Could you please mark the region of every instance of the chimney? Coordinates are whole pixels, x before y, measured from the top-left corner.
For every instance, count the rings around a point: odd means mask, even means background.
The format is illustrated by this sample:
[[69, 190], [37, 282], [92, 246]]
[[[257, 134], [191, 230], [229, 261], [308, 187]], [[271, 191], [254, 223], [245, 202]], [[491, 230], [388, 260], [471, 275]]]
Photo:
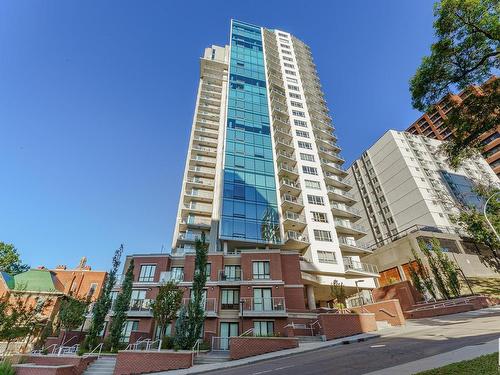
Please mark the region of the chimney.
[[66, 270], [67, 268], [67, 266], [65, 265], [58, 265], [57, 267], [56, 265], [56, 270]]

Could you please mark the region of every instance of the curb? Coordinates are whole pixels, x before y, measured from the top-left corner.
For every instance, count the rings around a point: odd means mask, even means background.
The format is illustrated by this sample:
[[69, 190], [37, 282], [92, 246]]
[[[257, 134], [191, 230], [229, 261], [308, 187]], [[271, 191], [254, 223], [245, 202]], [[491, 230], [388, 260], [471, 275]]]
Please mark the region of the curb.
[[[325, 349], [334, 347], [342, 345], [347, 345], [352, 343], [363, 342], [372, 339], [381, 337], [381, 334], [364, 334], [364, 337], [357, 337], [347, 338], [341, 341], [331, 340], [336, 342], [333, 342], [329, 345], [324, 345], [320, 347], [314, 347], [303, 350], [298, 352], [292, 353], [286, 353], [274, 352], [278, 354], [269, 358], [257, 358], [268, 353], [257, 356], [244, 358], [246, 359], [255, 358], [254, 360], [249, 361], [245, 363], [230, 363], [237, 361], [232, 361], [224, 362], [220, 363], [221, 366], [217, 369], [196, 369], [193, 367], [184, 370], [183, 374], [198, 374], [213, 371], [226, 369], [248, 365], [255, 363], [296, 355], [313, 351]], [[168, 373], [175, 374], [175, 370]], [[164, 374], [163, 373], [156, 373], [158, 374]], [[292, 348], [287, 350], [293, 350]]]

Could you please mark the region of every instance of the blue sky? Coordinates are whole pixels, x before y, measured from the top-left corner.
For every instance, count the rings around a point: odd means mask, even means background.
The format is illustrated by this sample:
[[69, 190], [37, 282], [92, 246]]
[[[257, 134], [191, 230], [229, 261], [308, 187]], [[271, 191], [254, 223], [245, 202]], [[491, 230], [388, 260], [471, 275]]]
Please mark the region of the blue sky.
[[250, 2], [230, 1], [37, 1], [3, 0], [0, 7], [0, 241], [15, 243], [26, 263], [35, 266], [76, 265], [82, 256], [87, 256], [90, 266], [101, 269], [109, 268], [113, 250], [123, 242], [126, 253], [155, 252], [170, 248], [199, 74], [199, 59], [205, 46], [228, 43], [230, 18], [289, 31], [311, 46], [347, 165], [389, 128], [404, 129], [419, 115], [411, 106], [407, 83], [433, 40], [432, 1], [255, 1]]

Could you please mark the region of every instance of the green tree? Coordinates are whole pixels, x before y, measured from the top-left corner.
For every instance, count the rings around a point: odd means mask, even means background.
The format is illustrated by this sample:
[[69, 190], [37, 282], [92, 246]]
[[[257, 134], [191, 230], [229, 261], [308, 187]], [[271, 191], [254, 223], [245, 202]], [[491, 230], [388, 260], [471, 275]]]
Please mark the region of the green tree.
[[92, 350], [99, 342], [101, 333], [104, 329], [106, 316], [111, 307], [112, 302], [111, 297], [111, 292], [117, 281], [117, 273], [120, 265], [120, 261], [123, 251], [123, 245], [121, 245], [115, 252], [112, 261], [112, 266], [104, 282], [104, 286], [101, 294], [95, 303], [92, 309], [92, 319], [90, 328], [85, 341], [85, 348]]
[[11, 275], [15, 275], [27, 271], [30, 267], [27, 265], [22, 264], [19, 253], [13, 244], [8, 244], [0, 241], [0, 271], [5, 272]]
[[[484, 82], [499, 68], [500, 16], [498, 0], [442, 0], [436, 3], [434, 11], [435, 20], [434, 25], [436, 40], [432, 45], [430, 55], [423, 58], [421, 64], [410, 82], [413, 107], [422, 111], [427, 110], [442, 98], [457, 89], [462, 90], [470, 85]], [[454, 139], [443, 148], [451, 164], [457, 166], [464, 158], [468, 157], [480, 147], [477, 136], [498, 125], [497, 118], [500, 100], [498, 81], [485, 88], [485, 95], [471, 95], [459, 106], [454, 105], [448, 115], [444, 125], [454, 132]]]
[[335, 301], [337, 308], [342, 312], [346, 307], [346, 292], [343, 283], [339, 282], [335, 280], [330, 286], [330, 293], [332, 297]]
[[117, 296], [115, 301], [114, 314], [111, 321], [109, 342], [111, 351], [118, 351], [121, 341], [123, 328], [127, 318], [127, 314], [129, 309], [132, 292], [134, 265], [134, 259], [131, 260], [127, 269], [121, 291]]
[[62, 301], [59, 310], [59, 314], [58, 314], [60, 323], [65, 332], [64, 333], [63, 343], [64, 344], [67, 333], [72, 330], [76, 329], [82, 325], [85, 321], [85, 315], [87, 308], [87, 302], [71, 297], [65, 297]]
[[187, 317], [187, 307], [183, 304], [180, 309], [179, 314], [176, 320], [175, 325], [174, 348], [179, 349], [185, 349], [189, 350], [193, 347], [189, 345], [189, 323]]
[[163, 338], [166, 334], [166, 330], [168, 326], [176, 316], [182, 302], [183, 292], [174, 281], [170, 281], [159, 287], [159, 291], [157, 296], [151, 305], [153, 316], [159, 326], [160, 336]]
[[[416, 270], [418, 274], [419, 279], [421, 280], [424, 291], [419, 290], [423, 295], [426, 290], [434, 299], [438, 299], [437, 298], [433, 281], [426, 266], [423, 263], [422, 259], [418, 255], [416, 251], [412, 247], [411, 251], [415, 261], [417, 265]], [[414, 267], [410, 267], [411, 276], [413, 281], [413, 275], [411, 270], [415, 271]], [[414, 282], [415, 287], [418, 289]]]
[[439, 263], [439, 266], [442, 272], [446, 279], [447, 288], [453, 296], [458, 297], [460, 296], [460, 282], [458, 277], [458, 273], [454, 263], [445, 255], [441, 248], [440, 244], [438, 240], [434, 238], [432, 241], [433, 243], [433, 250]]
[[450, 293], [447, 287], [447, 285], [439, 264], [439, 261], [434, 254], [436, 249], [434, 242], [419, 241], [419, 245], [421, 250], [425, 255], [434, 278], [434, 280], [438, 290], [443, 298], [448, 299], [450, 298]]
[[190, 350], [197, 340], [200, 338], [205, 318], [205, 308], [204, 289], [207, 277], [206, 270], [208, 255], [208, 245], [206, 242], [205, 233], [202, 231], [201, 239], [197, 239], [195, 247], [196, 252], [195, 259], [195, 268], [191, 296], [185, 312], [185, 318], [182, 314], [184, 314], [182, 309], [176, 327], [176, 346], [186, 350]]

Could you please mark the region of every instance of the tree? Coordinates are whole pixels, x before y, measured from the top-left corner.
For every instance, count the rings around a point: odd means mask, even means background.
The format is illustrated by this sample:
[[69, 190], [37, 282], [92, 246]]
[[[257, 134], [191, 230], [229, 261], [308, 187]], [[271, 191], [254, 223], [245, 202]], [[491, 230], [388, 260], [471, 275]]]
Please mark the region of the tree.
[[[206, 270], [208, 255], [208, 245], [206, 242], [205, 233], [202, 231], [201, 240], [197, 238], [195, 247], [196, 251], [195, 260], [195, 269], [193, 281], [192, 292], [186, 311], [185, 318], [180, 315], [178, 324], [176, 324], [176, 345], [183, 349], [190, 350], [197, 340], [200, 338], [205, 318], [205, 308], [204, 289], [207, 277]], [[184, 331], [177, 331], [178, 327]]]
[[37, 328], [41, 327], [44, 319], [42, 313], [52, 302], [52, 300], [33, 296], [29, 294], [21, 294], [23, 295], [13, 297], [5, 296], [0, 301], [0, 341], [8, 341], [4, 351], [5, 355], [11, 342], [19, 338], [25, 337], [29, 337], [34, 333]]
[[330, 286], [330, 293], [335, 302], [336, 306], [341, 313], [346, 307], [346, 292], [343, 283], [339, 282], [335, 280]]
[[[430, 268], [434, 277], [435, 282], [438, 290], [443, 298], [448, 299], [450, 298], [450, 294], [440, 268], [438, 259], [435, 256], [431, 251], [436, 251], [436, 245], [434, 241], [431, 242], [419, 241], [419, 247], [426, 257]], [[437, 247], [440, 247], [438, 242]]]
[[0, 241], [0, 271], [5, 272], [11, 275], [15, 275], [29, 270], [30, 266], [22, 264], [19, 253], [13, 244], [8, 244]]
[[[433, 282], [428, 270], [423, 263], [422, 259], [418, 255], [416, 251], [412, 247], [411, 251], [417, 265], [416, 269], [419, 279], [422, 283], [423, 291], [419, 290], [416, 284], [414, 282], [414, 286], [424, 295], [425, 290], [431, 295], [434, 300], [438, 299], [437, 298]], [[410, 267], [411, 277], [412, 275], [412, 281], [414, 277], [412, 271], [416, 270], [412, 267]]]
[[[473, 84], [483, 83], [499, 68], [500, 18], [498, 0], [442, 0], [435, 4], [434, 14], [435, 18], [434, 27], [437, 41], [431, 45], [431, 54], [423, 58], [421, 64], [410, 82], [413, 108], [423, 111], [427, 110], [442, 98], [457, 89], [462, 90]], [[499, 125], [497, 119], [500, 101], [498, 81], [494, 81], [492, 85], [485, 88], [485, 95], [471, 95], [460, 106], [454, 105], [448, 115], [444, 125], [454, 132], [454, 138], [444, 149], [452, 165], [458, 165], [463, 158], [467, 157], [479, 147], [477, 136]]]
[[458, 273], [454, 263], [444, 254], [439, 243], [438, 239], [433, 239], [433, 248], [439, 263], [439, 265], [443, 274], [446, 278], [446, 282], [447, 288], [453, 296], [458, 297], [460, 296], [460, 282], [458, 277]]
[[132, 292], [134, 264], [134, 259], [131, 259], [124, 280], [121, 291], [118, 295], [115, 302], [114, 314], [111, 322], [110, 331], [110, 347], [111, 351], [118, 351], [122, 336], [123, 328], [127, 318], [127, 314], [129, 309]]
[[176, 318], [177, 313], [181, 305], [183, 295], [183, 291], [179, 289], [176, 283], [172, 281], [170, 281], [165, 284], [160, 286], [158, 294], [156, 298], [151, 305], [153, 315], [159, 327], [161, 337], [165, 336], [168, 325], [172, 320]]
[[60, 323], [65, 332], [64, 333], [64, 337], [62, 342], [64, 343], [68, 331], [76, 329], [82, 325], [85, 321], [85, 315], [87, 307], [87, 302], [71, 297], [65, 297], [62, 301], [59, 310], [59, 314], [58, 314]]
[[112, 261], [112, 266], [104, 282], [104, 286], [101, 294], [95, 303], [92, 309], [92, 319], [90, 328], [85, 341], [85, 347], [88, 349], [93, 349], [98, 343], [100, 334], [104, 329], [106, 316], [111, 307], [112, 300], [111, 299], [111, 291], [115, 286], [117, 279], [117, 273], [120, 265], [120, 261], [123, 251], [123, 245], [121, 245], [115, 252]]

